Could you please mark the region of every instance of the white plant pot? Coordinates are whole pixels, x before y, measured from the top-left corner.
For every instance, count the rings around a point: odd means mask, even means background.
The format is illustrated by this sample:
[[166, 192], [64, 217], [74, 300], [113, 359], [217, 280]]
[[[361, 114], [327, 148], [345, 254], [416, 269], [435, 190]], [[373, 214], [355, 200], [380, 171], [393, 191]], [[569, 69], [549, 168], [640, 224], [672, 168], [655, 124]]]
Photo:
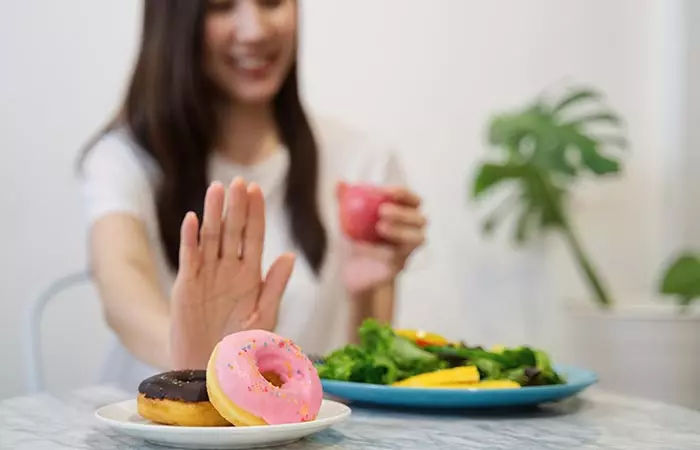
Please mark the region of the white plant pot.
[[600, 387], [612, 391], [649, 398], [700, 410], [700, 311], [695, 310], [680, 314], [677, 308], [664, 306], [632, 306], [619, 308], [606, 312], [590, 307], [573, 307], [569, 309], [571, 361], [596, 371], [600, 377]]

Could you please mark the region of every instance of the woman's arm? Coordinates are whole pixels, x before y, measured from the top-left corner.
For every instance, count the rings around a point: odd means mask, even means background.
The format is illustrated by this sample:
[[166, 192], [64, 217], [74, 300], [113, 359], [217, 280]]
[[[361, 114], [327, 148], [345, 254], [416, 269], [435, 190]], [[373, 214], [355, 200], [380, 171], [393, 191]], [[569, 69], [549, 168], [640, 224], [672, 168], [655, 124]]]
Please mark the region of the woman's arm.
[[351, 300], [349, 332], [349, 341], [356, 344], [360, 341], [357, 331], [364, 320], [368, 318], [376, 318], [380, 323], [392, 324], [394, 316], [395, 294], [395, 279], [363, 293], [353, 295]]
[[394, 319], [395, 291], [395, 279], [387, 283], [376, 288], [372, 294], [371, 305], [371, 316], [380, 322], [391, 325]]
[[167, 299], [159, 286], [157, 272], [145, 227], [140, 220], [127, 214], [116, 213], [106, 215], [95, 222], [90, 232], [90, 252], [93, 272], [103, 305], [106, 320], [128, 351], [140, 360], [152, 366], [165, 370], [170, 369], [169, 340], [169, 311]]

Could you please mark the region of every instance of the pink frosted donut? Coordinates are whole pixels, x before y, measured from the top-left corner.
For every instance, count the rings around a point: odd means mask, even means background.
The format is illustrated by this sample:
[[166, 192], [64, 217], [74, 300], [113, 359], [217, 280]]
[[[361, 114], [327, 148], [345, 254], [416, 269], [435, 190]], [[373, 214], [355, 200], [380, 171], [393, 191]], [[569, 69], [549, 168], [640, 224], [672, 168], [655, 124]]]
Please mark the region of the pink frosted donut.
[[213, 351], [207, 367], [207, 388], [211, 403], [223, 417], [236, 426], [272, 425], [315, 420], [321, 406], [323, 395], [322, 385], [316, 369], [308, 357], [291, 341], [268, 331], [258, 330], [251, 330], [232, 334], [224, 338]]

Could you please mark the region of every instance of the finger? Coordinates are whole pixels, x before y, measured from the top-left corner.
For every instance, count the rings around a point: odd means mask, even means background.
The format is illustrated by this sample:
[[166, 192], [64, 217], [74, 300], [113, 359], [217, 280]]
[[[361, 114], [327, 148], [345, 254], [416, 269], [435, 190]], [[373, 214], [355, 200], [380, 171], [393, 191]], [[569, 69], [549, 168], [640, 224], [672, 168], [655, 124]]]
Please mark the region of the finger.
[[390, 197], [394, 202], [402, 204], [407, 206], [411, 206], [416, 208], [421, 205], [421, 199], [418, 195], [406, 188], [401, 186], [392, 186], [385, 188], [385, 191]]
[[261, 318], [273, 322], [277, 315], [281, 301], [289, 280], [293, 271], [295, 260], [295, 255], [291, 253], [285, 253], [278, 258], [273, 264], [267, 274], [259, 300], [257, 309]]
[[179, 274], [187, 277], [191, 277], [197, 274], [199, 267], [198, 228], [198, 220], [196, 214], [192, 212], [188, 212], [183, 221], [181, 227], [181, 233], [179, 253]]
[[[261, 318], [261, 316], [260, 312], [256, 310], [241, 324], [241, 331], [248, 330], [249, 330], [259, 322]], [[269, 330], [267, 331], [271, 331], [273, 330]]]
[[247, 193], [248, 197], [246, 222], [244, 230], [243, 254], [243, 258], [254, 267], [261, 265], [265, 233], [265, 209], [264, 200], [262, 192], [257, 184], [251, 183], [248, 188]]
[[380, 219], [390, 222], [422, 228], [424, 228], [427, 224], [427, 218], [417, 209], [412, 207], [408, 207], [393, 203], [385, 203], [380, 206], [379, 213]]
[[221, 247], [220, 236], [221, 238], [221, 228], [224, 198], [224, 189], [221, 183], [215, 182], [209, 188], [206, 194], [200, 242], [203, 255], [203, 264], [209, 264], [218, 260]]
[[380, 221], [377, 225], [377, 231], [380, 236], [393, 243], [401, 245], [420, 246], [424, 241], [425, 237], [422, 229], [416, 227], [408, 226], [390, 222]]
[[223, 228], [222, 247], [222, 257], [226, 259], [238, 259], [240, 255], [243, 232], [246, 223], [247, 205], [248, 202], [245, 181], [240, 178], [236, 178], [229, 187], [228, 202]]

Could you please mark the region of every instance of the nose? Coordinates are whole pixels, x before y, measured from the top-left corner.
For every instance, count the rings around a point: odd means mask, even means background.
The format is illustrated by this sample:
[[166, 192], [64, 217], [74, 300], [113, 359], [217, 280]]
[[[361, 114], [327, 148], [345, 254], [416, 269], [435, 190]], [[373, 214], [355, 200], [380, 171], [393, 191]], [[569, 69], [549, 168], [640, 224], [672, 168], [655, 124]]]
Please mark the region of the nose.
[[245, 1], [239, 3], [239, 6], [234, 13], [234, 21], [237, 39], [241, 42], [246, 43], [255, 42], [263, 39], [265, 32], [265, 26], [263, 14], [259, 7], [255, 1]]

